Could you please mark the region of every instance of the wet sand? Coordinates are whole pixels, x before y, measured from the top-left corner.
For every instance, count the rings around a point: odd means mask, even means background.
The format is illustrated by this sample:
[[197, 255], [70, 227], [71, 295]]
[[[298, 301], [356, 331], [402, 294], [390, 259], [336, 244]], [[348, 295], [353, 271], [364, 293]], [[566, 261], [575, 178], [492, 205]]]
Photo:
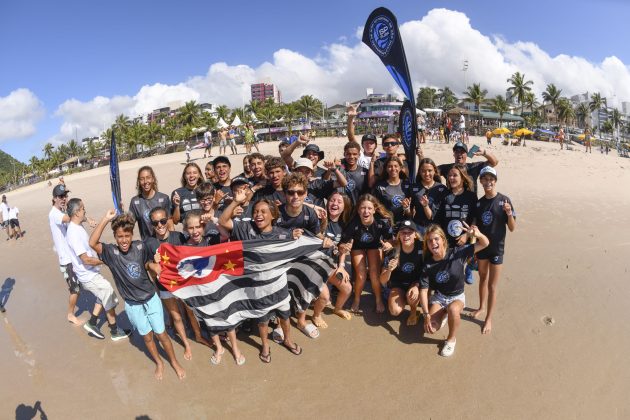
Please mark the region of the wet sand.
[[[157, 382], [140, 336], [114, 343], [109, 340], [107, 326], [102, 328], [107, 340], [96, 340], [66, 321], [67, 289], [58, 268], [47, 221], [52, 189], [43, 182], [8, 194], [9, 204], [19, 206], [25, 238], [7, 243], [3, 231], [0, 238], [0, 282], [8, 311], [0, 316], [0, 373], [0, 414], [8, 419], [32, 409], [37, 400], [48, 418], [208, 418], [288, 418], [303, 417], [338, 418], [381, 418], [385, 417], [526, 419], [533, 418], [630, 418], [630, 366], [624, 358], [630, 350], [630, 328], [624, 318], [630, 289], [630, 211], [630, 160], [611, 155], [585, 154], [579, 145], [572, 151], [559, 151], [557, 145], [530, 141], [526, 148], [497, 145], [489, 148], [499, 159], [497, 189], [513, 200], [518, 214], [516, 231], [508, 235], [497, 309], [491, 335], [481, 335], [481, 322], [464, 319], [454, 357], [447, 359], [437, 355], [446, 332], [423, 337], [420, 327], [404, 327], [407, 311], [398, 318], [371, 313], [372, 295], [364, 295], [365, 316], [345, 321], [327, 312], [328, 327], [316, 341], [293, 329], [293, 337], [305, 350], [298, 358], [276, 344], [271, 345], [272, 364], [262, 364], [258, 359], [260, 339], [255, 335], [238, 335], [247, 363], [239, 368], [227, 352], [220, 366], [210, 366], [210, 349], [193, 342], [193, 361], [184, 361], [182, 345], [175, 343], [176, 353], [188, 376], [182, 383], [168, 366], [162, 382]], [[136, 168], [149, 163], [156, 170], [160, 190], [168, 194], [179, 185], [185, 154], [180, 153], [121, 163], [123, 201], [127, 203], [135, 191]], [[88, 215], [99, 220], [111, 204], [107, 167], [65, 177], [72, 196], [85, 200]], [[428, 143], [424, 153], [439, 164], [452, 161], [450, 145]], [[341, 156], [345, 139], [317, 139], [328, 157]], [[80, 300], [81, 319], [86, 320], [94, 298], [85, 293]], [[478, 306], [477, 282], [466, 290], [468, 308]], [[233, 160], [232, 176], [242, 172], [242, 154]], [[276, 142], [261, 146], [264, 153], [276, 153]], [[194, 150], [193, 157], [204, 165], [203, 150]], [[475, 138], [470, 141], [484, 147], [485, 139]], [[119, 323], [129, 325], [124, 313]], [[113, 240], [107, 230], [104, 241]]]

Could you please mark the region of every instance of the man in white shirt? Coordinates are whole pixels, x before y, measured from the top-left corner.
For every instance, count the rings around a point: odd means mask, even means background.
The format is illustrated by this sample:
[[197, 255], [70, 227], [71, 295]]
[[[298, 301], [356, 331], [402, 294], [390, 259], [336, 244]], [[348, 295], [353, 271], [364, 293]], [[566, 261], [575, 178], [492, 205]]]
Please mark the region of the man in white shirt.
[[77, 198], [68, 200], [66, 212], [70, 219], [66, 232], [66, 238], [69, 249], [73, 269], [82, 289], [87, 290], [96, 296], [96, 302], [90, 320], [82, 325], [87, 332], [100, 339], [105, 339], [97, 324], [98, 318], [103, 308], [106, 312], [106, 317], [110, 328], [112, 341], [117, 341], [129, 336], [130, 331], [120, 329], [116, 323], [115, 307], [118, 303], [118, 298], [112, 286], [100, 273], [100, 266], [102, 262], [98, 257], [96, 253], [89, 245], [89, 238], [82, 224], [85, 220], [86, 211], [83, 202]]
[[206, 154], [210, 158], [212, 155], [211, 156], [212, 139], [210, 130], [209, 129], [204, 132], [204, 158], [206, 158]]
[[70, 217], [65, 213], [68, 194], [70, 191], [66, 189], [64, 184], [58, 184], [53, 190], [53, 202], [52, 207], [48, 215], [49, 224], [53, 240], [55, 250], [58, 256], [60, 269], [68, 286], [70, 295], [68, 303], [68, 310], [67, 317], [68, 321], [76, 325], [80, 325], [81, 321], [75, 316], [75, 309], [80, 291], [80, 285], [72, 266], [71, 252], [67, 243], [66, 238], [67, 225], [70, 221]]
[[7, 240], [11, 239], [13, 235], [13, 231], [10, 226], [9, 219], [9, 207], [7, 201], [6, 195], [2, 195], [2, 200], [0, 204], [0, 216], [2, 220], [1, 226], [6, 230], [7, 234]]
[[9, 226], [13, 231], [13, 235], [16, 240], [23, 236], [19, 223], [18, 217], [19, 215], [19, 207], [9, 207]]

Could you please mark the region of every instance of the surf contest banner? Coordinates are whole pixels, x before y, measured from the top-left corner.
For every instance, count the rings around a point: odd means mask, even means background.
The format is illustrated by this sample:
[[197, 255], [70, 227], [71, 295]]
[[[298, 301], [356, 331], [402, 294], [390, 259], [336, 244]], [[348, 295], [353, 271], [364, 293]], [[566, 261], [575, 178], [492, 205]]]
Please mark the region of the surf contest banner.
[[415, 179], [415, 171], [417, 128], [416, 109], [412, 85], [401, 35], [398, 27], [397, 20], [393, 13], [386, 8], [381, 7], [374, 10], [369, 16], [365, 24], [362, 41], [379, 57], [400, 88], [407, 98], [403, 104], [399, 118], [399, 127], [410, 173], [410, 179]]
[[109, 164], [110, 170], [110, 180], [112, 195], [113, 203], [116, 210], [117, 214], [122, 214], [123, 212], [121, 196], [120, 179], [119, 167], [118, 163], [117, 150], [114, 131], [112, 130], [111, 142], [110, 147], [110, 160]]

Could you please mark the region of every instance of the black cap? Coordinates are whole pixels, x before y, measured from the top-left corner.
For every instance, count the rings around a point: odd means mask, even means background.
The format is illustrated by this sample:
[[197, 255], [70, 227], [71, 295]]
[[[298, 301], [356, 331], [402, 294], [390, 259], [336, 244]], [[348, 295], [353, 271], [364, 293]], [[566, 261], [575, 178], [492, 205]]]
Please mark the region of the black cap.
[[303, 152], [301, 157], [306, 157], [306, 154], [311, 151], [317, 153], [320, 160], [324, 159], [324, 152], [319, 149], [319, 148], [320, 147], [315, 144], [308, 144], [305, 148]]
[[453, 147], [453, 151], [454, 151], [459, 148], [464, 150], [467, 154], [468, 150], [468, 146], [467, 148], [466, 144], [465, 144], [461, 142], [457, 142]]
[[65, 185], [61, 184], [59, 184], [55, 186], [52, 193], [53, 197], [57, 197], [67, 195], [70, 191], [66, 189]]
[[231, 180], [231, 184], [230, 185], [231, 187], [235, 187], [239, 185], [246, 184], [250, 184], [250, 181], [247, 179], [243, 177], [236, 177]]
[[402, 229], [411, 229], [415, 231], [418, 231], [416, 224], [411, 220], [404, 220], [399, 222], [396, 226], [396, 232], [398, 232]]
[[363, 135], [361, 140], [362, 144], [364, 141], [372, 141], [377, 142], [377, 139], [375, 135], [373, 134], [366, 134], [364, 135]]
[[219, 163], [225, 163], [229, 166], [231, 167], [231, 163], [228, 157], [224, 156], [217, 156], [212, 162], [212, 166], [214, 167]]

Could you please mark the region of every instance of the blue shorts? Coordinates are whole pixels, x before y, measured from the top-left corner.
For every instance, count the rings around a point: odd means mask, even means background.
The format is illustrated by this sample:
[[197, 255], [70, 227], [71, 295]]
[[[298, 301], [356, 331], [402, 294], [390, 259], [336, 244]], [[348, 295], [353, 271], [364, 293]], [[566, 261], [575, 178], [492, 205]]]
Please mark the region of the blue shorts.
[[162, 334], [165, 330], [165, 326], [163, 309], [161, 301], [157, 293], [144, 304], [133, 303], [125, 301], [125, 308], [128, 317], [133, 327], [143, 336], [152, 331], [157, 334]]

